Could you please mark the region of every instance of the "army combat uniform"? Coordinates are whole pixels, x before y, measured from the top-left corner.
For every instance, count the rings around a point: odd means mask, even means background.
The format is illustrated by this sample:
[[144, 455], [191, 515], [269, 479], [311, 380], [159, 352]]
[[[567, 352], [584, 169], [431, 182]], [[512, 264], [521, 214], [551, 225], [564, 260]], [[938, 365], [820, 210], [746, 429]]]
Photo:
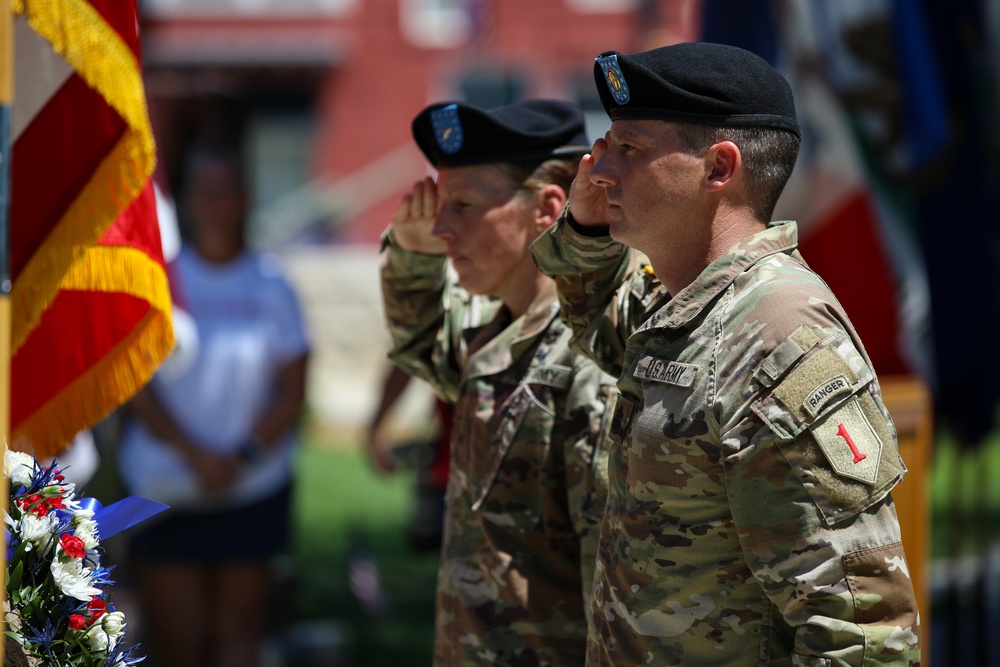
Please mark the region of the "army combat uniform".
[[513, 321], [499, 301], [470, 296], [455, 285], [446, 267], [446, 258], [408, 252], [389, 242], [382, 274], [385, 309], [393, 342], [392, 361], [407, 371], [430, 382], [440, 396], [455, 402], [450, 475], [446, 497], [445, 527], [436, 599], [435, 665], [454, 667], [470, 665], [542, 665], [576, 667], [583, 664], [587, 637], [586, 611], [591, 593], [599, 527], [606, 497], [606, 423], [610, 420], [614, 379], [600, 372], [591, 361], [569, 350], [570, 331], [559, 321], [556, 289], [550, 282], [522, 316]]
[[565, 211], [559, 222], [531, 247], [541, 271], [557, 278], [564, 318], [575, 331], [575, 342], [620, 380], [609, 464], [609, 499], [603, 524], [593, 603], [597, 632], [588, 649], [587, 665], [807, 666], [850, 665], [910, 665], [919, 663], [919, 620], [890, 490], [906, 471], [897, 453], [895, 432], [864, 349], [839, 302], [798, 254], [796, 223], [776, 223], [730, 249], [672, 299], [630, 251], [599, 231], [575, 226]]

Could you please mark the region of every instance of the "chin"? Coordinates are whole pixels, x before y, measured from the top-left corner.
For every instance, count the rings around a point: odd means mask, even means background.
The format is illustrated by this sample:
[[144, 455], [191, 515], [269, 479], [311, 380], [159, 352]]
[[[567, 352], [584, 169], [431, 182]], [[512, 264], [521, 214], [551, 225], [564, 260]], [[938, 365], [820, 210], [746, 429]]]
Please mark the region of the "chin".
[[458, 283], [468, 293], [479, 296], [489, 294], [486, 284], [475, 275], [469, 275], [459, 272], [458, 275]]
[[626, 225], [621, 221], [611, 221], [609, 224], [609, 234], [614, 241], [627, 245], [630, 245]]

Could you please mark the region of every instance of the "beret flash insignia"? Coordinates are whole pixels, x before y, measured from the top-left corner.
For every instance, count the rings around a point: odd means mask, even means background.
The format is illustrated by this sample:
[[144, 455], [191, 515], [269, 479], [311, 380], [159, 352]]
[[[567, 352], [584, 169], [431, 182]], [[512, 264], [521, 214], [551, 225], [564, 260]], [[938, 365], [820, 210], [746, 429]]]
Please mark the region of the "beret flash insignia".
[[630, 99], [629, 89], [623, 73], [618, 63], [617, 55], [611, 55], [598, 57], [595, 61], [600, 65], [613, 98], [620, 106], [628, 103]]
[[457, 105], [451, 104], [431, 111], [430, 116], [437, 142], [443, 152], [450, 155], [458, 152], [463, 145], [464, 137], [462, 126], [459, 118]]

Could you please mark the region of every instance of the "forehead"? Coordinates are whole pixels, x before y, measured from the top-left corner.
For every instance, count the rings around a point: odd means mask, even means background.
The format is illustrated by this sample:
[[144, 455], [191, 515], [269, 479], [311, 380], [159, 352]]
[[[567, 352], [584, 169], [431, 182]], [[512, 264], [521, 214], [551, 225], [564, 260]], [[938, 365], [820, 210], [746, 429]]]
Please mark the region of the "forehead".
[[485, 164], [460, 167], [443, 168], [438, 171], [437, 186], [441, 196], [447, 196], [452, 194], [476, 192], [488, 195], [499, 193], [507, 193], [514, 189], [514, 185], [505, 171], [498, 164]]
[[668, 121], [653, 119], [617, 119], [612, 122], [610, 134], [612, 138], [620, 140], [641, 140], [645, 143], [655, 144], [672, 142], [676, 140], [678, 132], [676, 124]]

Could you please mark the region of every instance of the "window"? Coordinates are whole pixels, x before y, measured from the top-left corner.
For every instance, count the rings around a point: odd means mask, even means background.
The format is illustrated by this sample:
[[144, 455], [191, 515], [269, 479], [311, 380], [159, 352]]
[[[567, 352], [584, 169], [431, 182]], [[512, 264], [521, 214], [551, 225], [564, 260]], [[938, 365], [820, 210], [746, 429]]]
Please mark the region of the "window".
[[467, 0], [400, 0], [400, 29], [405, 38], [413, 45], [425, 48], [454, 48], [464, 45], [472, 37], [474, 26]]

